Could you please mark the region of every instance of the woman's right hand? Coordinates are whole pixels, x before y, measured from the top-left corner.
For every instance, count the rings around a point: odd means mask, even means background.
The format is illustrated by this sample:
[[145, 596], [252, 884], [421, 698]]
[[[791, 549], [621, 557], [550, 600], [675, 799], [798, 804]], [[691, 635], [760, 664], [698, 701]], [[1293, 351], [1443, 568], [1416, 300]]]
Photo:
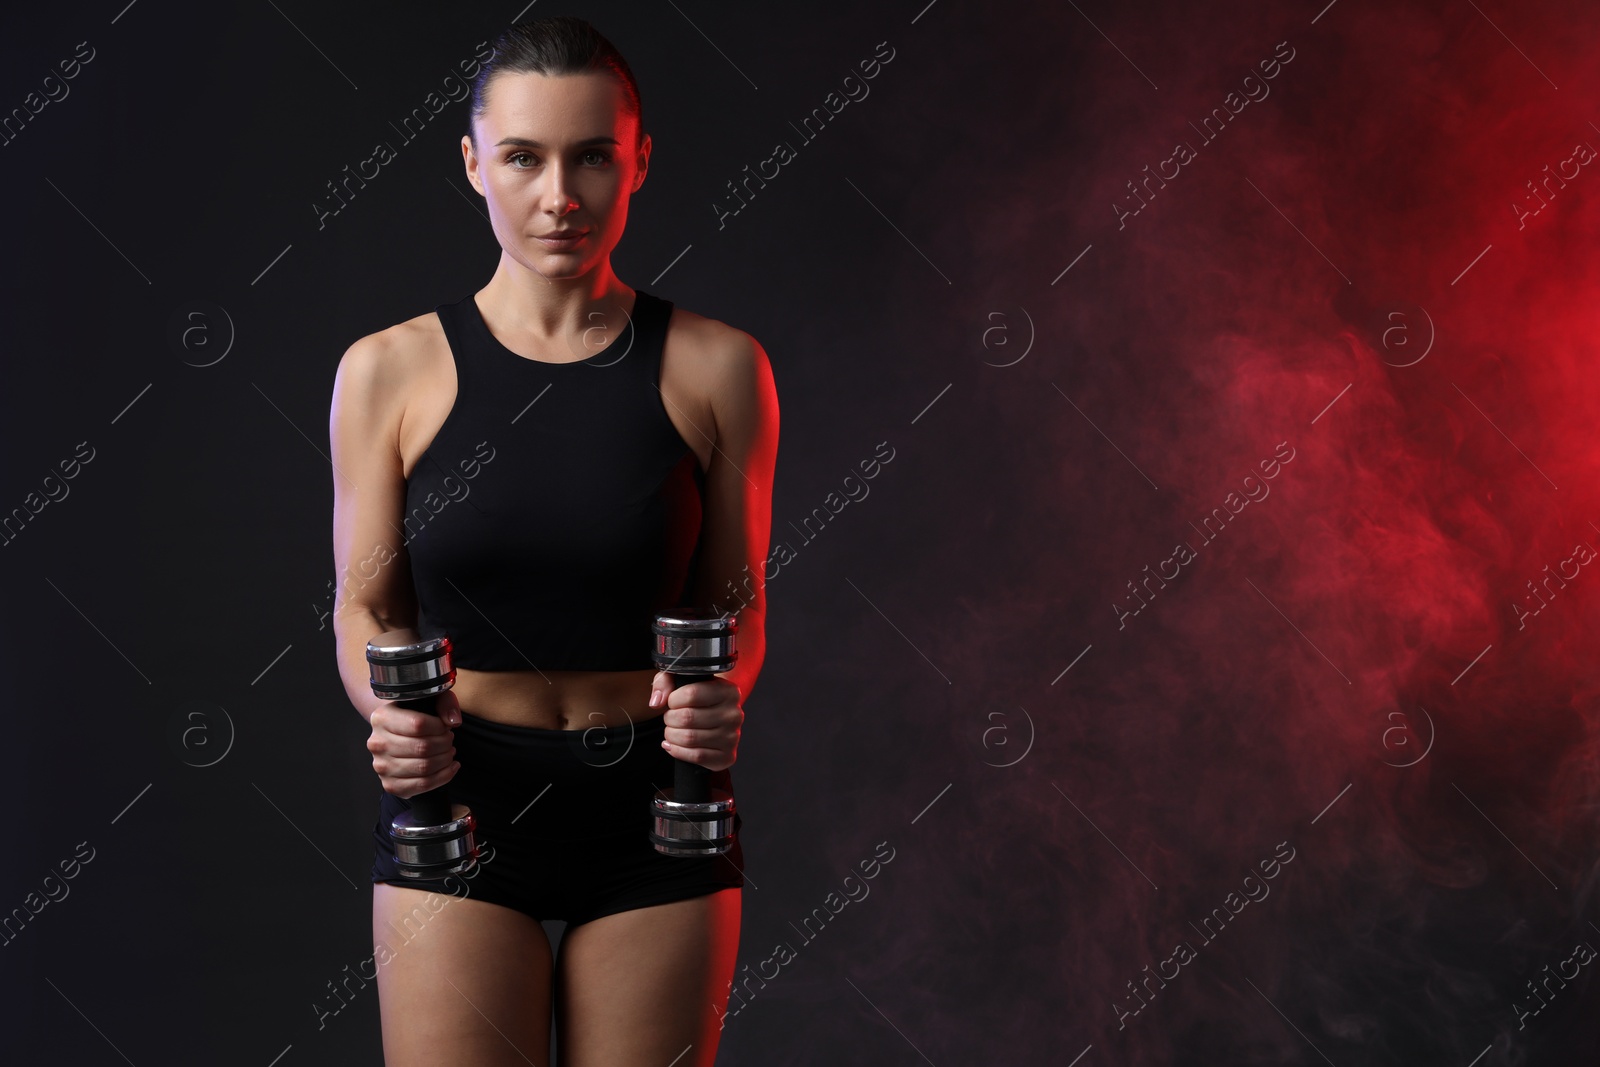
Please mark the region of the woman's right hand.
[[455, 760], [453, 727], [462, 723], [460, 706], [453, 692], [447, 691], [438, 696], [434, 712], [418, 711], [385, 701], [372, 712], [369, 722], [373, 730], [366, 746], [373, 755], [373, 768], [380, 778], [384, 790], [392, 795], [408, 798], [446, 784], [456, 775], [460, 765]]

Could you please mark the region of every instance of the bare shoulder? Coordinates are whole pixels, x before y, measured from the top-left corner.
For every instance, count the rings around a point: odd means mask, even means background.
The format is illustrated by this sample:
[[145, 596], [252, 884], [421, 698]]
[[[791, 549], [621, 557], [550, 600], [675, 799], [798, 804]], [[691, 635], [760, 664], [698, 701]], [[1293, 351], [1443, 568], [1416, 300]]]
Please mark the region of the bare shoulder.
[[425, 369], [438, 354], [442, 334], [436, 314], [429, 312], [362, 336], [351, 343], [341, 359], [339, 371], [341, 377], [358, 375], [373, 386], [383, 389], [396, 389]]
[[755, 345], [754, 338], [746, 332], [716, 319], [694, 312], [675, 304], [671, 325], [671, 337], [675, 344], [681, 341], [701, 351], [722, 353], [726, 357], [742, 346]]
[[720, 420], [744, 410], [746, 418], [757, 414], [756, 410], [771, 405], [775, 409], [775, 395], [769, 358], [760, 343], [746, 331], [680, 307], [675, 306], [668, 345], [674, 351], [674, 376], [681, 374], [696, 396], [704, 401]]
[[410, 471], [410, 450], [405, 444], [416, 424], [428, 421], [443, 390], [446, 410], [453, 397], [454, 368], [438, 317], [431, 311], [362, 336], [349, 345], [339, 363], [334, 392], [333, 417], [358, 421], [368, 433], [377, 433], [406, 456], [405, 468]]

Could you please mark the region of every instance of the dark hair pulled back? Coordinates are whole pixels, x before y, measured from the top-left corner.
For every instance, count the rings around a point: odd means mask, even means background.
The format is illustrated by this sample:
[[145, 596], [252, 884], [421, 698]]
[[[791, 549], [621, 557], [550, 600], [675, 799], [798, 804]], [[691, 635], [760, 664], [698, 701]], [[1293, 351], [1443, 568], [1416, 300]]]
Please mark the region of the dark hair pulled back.
[[626, 61], [613, 44], [584, 19], [573, 16], [552, 16], [510, 25], [493, 40], [491, 55], [472, 80], [467, 133], [477, 150], [474, 123], [485, 111], [490, 80], [501, 73], [536, 73], [547, 77], [605, 71], [616, 77], [622, 86], [625, 112], [637, 118], [638, 140], [642, 143], [643, 132], [641, 99], [636, 80]]

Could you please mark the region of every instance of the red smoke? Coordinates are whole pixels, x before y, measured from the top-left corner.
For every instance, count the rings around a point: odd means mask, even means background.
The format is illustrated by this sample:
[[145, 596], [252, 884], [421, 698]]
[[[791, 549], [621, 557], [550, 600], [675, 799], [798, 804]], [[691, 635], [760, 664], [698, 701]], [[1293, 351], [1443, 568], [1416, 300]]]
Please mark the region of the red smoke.
[[[1093, 1043], [1092, 1062], [1167, 1064], [1472, 1062], [1501, 1063], [1595, 1047], [1589, 968], [1540, 1003], [1528, 982], [1600, 938], [1590, 895], [1595, 873], [1600, 512], [1594, 239], [1600, 228], [1600, 176], [1586, 160], [1600, 143], [1594, 7], [1400, 9], [1344, 3], [1240, 12], [1061, 10], [1030, 29], [1065, 52], [1063, 81], [1018, 97], [1016, 126], [1054, 132], [1020, 146], [995, 133], [959, 154], [965, 164], [991, 150], [1018, 171], [977, 223], [968, 218], [923, 245], [933, 260], [994, 255], [1005, 272], [979, 276], [963, 329], [998, 308], [1036, 323], [1036, 349], [1022, 362], [973, 359], [960, 408], [961, 442], [906, 442], [907, 465], [927, 461], [958, 506], [936, 520], [955, 547], [912, 551], [907, 566], [955, 584], [960, 619], [926, 655], [983, 709], [960, 716], [969, 743], [988, 725], [980, 711], [1029, 709], [1039, 741], [1027, 761], [973, 776], [974, 810], [950, 852], [985, 873], [985, 907], [962, 912], [956, 887], [928, 888], [925, 920], [971, 924], [960, 946], [886, 945], [887, 958], [959, 968], [974, 942], [1007, 952], [1015, 984], [986, 996], [1012, 1061], [1066, 1062]], [[1276, 50], [1294, 56], [1209, 140], [1194, 128]], [[894, 208], [907, 218], [933, 218], [971, 175], [944, 168]], [[1244, 878], [1280, 846], [1296, 850], [1259, 903], [1247, 901]], [[1029, 1045], [1019, 1003], [1048, 999], [1050, 1040]], [[1233, 893], [1243, 903], [1210, 941], [1196, 927]], [[991, 1047], [946, 1026], [945, 1054]], [[898, 283], [906, 301], [938, 284], [921, 272]], [[933, 1002], [915, 1023], [942, 1032]], [[980, 54], [1003, 47], [974, 26]], [[1270, 480], [1260, 463], [1293, 451]]]

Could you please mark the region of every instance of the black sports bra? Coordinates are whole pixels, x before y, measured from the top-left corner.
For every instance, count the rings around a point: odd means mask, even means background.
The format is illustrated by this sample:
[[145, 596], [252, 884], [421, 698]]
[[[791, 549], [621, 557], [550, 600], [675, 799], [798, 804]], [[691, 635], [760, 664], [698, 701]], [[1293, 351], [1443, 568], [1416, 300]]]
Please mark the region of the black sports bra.
[[424, 636], [449, 635], [458, 667], [480, 670], [638, 670], [651, 668], [653, 614], [680, 609], [698, 554], [703, 477], [697, 458], [669, 419], [657, 384], [671, 302], [637, 289], [635, 307], [620, 336], [598, 354], [572, 363], [548, 363], [516, 355], [491, 334], [472, 295], [436, 307], [456, 365], [457, 393], [453, 408], [406, 484], [404, 532], [419, 608], [418, 631]]

